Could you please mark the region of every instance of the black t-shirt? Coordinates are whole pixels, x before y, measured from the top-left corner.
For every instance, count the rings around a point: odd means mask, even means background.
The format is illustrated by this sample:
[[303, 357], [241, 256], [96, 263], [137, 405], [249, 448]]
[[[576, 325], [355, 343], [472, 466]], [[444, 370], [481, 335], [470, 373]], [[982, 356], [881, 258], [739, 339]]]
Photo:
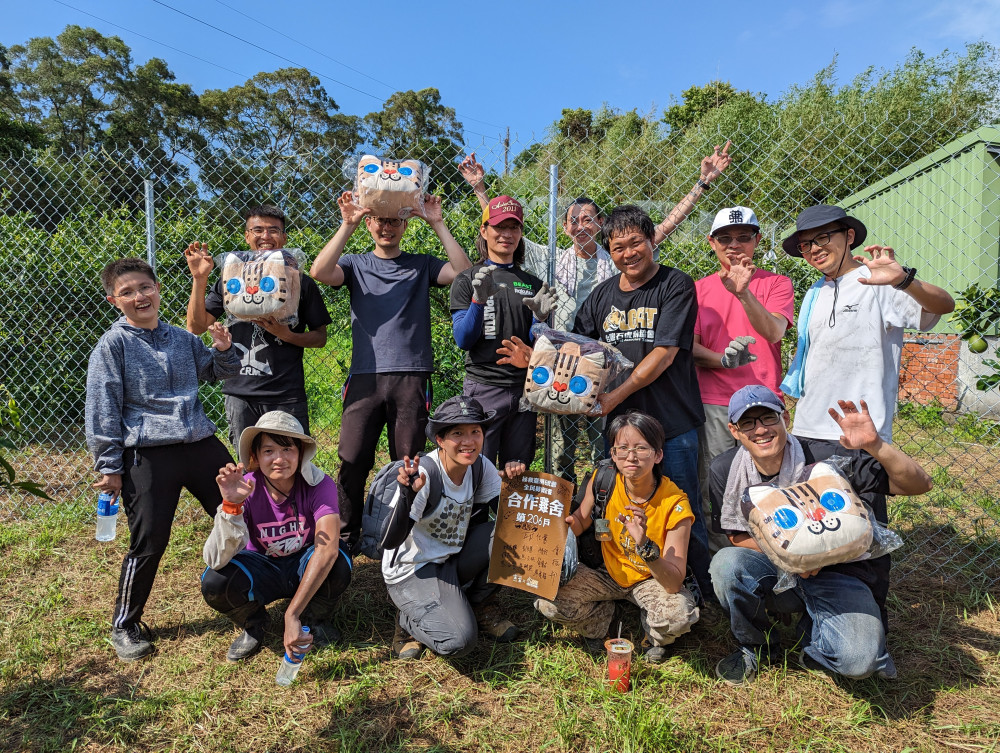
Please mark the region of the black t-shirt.
[[614, 345], [637, 366], [654, 348], [675, 346], [679, 349], [671, 365], [651, 384], [627, 397], [610, 415], [614, 416], [633, 409], [649, 414], [663, 425], [668, 440], [703, 424], [705, 420], [692, 351], [697, 304], [694, 282], [690, 276], [672, 267], [661, 265], [653, 278], [635, 291], [622, 291], [619, 286], [621, 274], [601, 283], [582, 304], [577, 314], [574, 332]]
[[[222, 387], [223, 392], [251, 402], [256, 401], [279, 404], [306, 401], [303, 364], [303, 348], [280, 340], [256, 324], [233, 319], [228, 325], [232, 336], [233, 346], [239, 351], [241, 358], [240, 374], [224, 381]], [[297, 325], [291, 328], [293, 332], [300, 333], [327, 325], [332, 321], [317, 285], [311, 278], [300, 272], [301, 288]], [[224, 312], [221, 279], [210, 288], [205, 300], [206, 311], [218, 319]]]
[[[825, 460], [834, 455], [850, 457], [850, 465], [844, 469], [853, 488], [863, 500], [869, 504], [877, 520], [888, 525], [886, 496], [889, 492], [889, 481], [888, 474], [877, 460], [867, 453], [859, 450], [848, 450], [836, 443], [799, 438], [807, 465]], [[874, 559], [830, 566], [825, 569], [856, 577], [869, 587], [883, 612], [884, 622], [885, 602], [889, 585], [890, 555]], [[729, 473], [740, 444], [716, 457], [712, 462], [709, 477], [709, 495], [711, 506], [713, 531], [726, 534], [745, 533], [749, 531], [726, 530], [721, 527], [722, 505]], [[775, 477], [762, 477], [762, 482], [767, 483]]]
[[[539, 278], [518, 267], [503, 267], [496, 265], [492, 277], [498, 287], [495, 293], [485, 302], [483, 328], [481, 336], [466, 353], [465, 362], [467, 376], [482, 384], [505, 387], [522, 386], [525, 379], [526, 369], [516, 368], [508, 364], [498, 366], [496, 349], [502, 346], [502, 340], [515, 335], [529, 344], [533, 313], [524, 304], [524, 300], [535, 295], [543, 284]], [[481, 262], [459, 274], [452, 284], [450, 294], [450, 310], [454, 312], [468, 309], [472, 299], [472, 277], [484, 266]]]

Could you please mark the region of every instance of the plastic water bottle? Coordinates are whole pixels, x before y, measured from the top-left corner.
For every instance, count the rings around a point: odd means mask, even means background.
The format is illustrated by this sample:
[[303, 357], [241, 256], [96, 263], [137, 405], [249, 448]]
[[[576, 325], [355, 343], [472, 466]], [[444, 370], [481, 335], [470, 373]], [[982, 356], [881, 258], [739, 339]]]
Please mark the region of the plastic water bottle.
[[[290, 656], [285, 652], [276, 676], [276, 681], [279, 686], [287, 687], [295, 680], [301, 666], [305, 653], [294, 653]], [[307, 634], [311, 631], [308, 626], [302, 626], [301, 630], [303, 635]]]
[[96, 540], [104, 542], [115, 540], [117, 531], [117, 519], [119, 508], [117, 498], [107, 492], [103, 492], [98, 496], [97, 515]]

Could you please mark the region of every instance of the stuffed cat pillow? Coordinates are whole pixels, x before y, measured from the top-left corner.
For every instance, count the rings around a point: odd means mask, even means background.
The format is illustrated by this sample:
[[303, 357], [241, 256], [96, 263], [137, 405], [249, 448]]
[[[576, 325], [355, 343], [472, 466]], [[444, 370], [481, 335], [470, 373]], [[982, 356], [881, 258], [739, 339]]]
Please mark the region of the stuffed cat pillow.
[[753, 538], [774, 565], [790, 573], [803, 573], [830, 565], [856, 560], [867, 553], [872, 542], [873, 528], [871, 513], [844, 477], [832, 466], [826, 463], [815, 463], [812, 467], [806, 480], [790, 486], [753, 485], [747, 488], [742, 499], [742, 512], [749, 524]]
[[300, 270], [304, 262], [305, 256], [299, 249], [281, 249], [264, 252], [244, 251], [221, 254], [215, 260], [220, 268], [223, 294], [223, 305], [227, 313], [235, 319], [249, 321], [268, 319], [291, 326], [297, 324], [301, 282]]
[[605, 354], [600, 348], [589, 349], [574, 341], [555, 343], [543, 334], [536, 339], [533, 352], [527, 370], [523, 397], [531, 409], [541, 412], [560, 414], [587, 414], [594, 408], [598, 396], [607, 382], [609, 371]]
[[429, 181], [429, 169], [419, 160], [395, 160], [381, 159], [372, 155], [364, 155], [358, 162], [355, 186], [358, 202], [361, 207], [370, 208], [372, 216], [405, 219], [422, 210], [424, 192]]

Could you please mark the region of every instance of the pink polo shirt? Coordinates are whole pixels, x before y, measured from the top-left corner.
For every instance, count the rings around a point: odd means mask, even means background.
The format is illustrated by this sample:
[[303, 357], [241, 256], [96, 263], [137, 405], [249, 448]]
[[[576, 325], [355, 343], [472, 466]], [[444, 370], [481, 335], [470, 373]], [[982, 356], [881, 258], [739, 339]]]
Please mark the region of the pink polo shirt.
[[[748, 349], [758, 357], [754, 363], [733, 369], [696, 369], [703, 404], [727, 405], [734, 392], [749, 384], [762, 384], [781, 396], [779, 387], [782, 375], [780, 356], [780, 343], [769, 343], [753, 329], [742, 306], [735, 296], [726, 290], [718, 274], [714, 273], [695, 282], [698, 305], [695, 333], [704, 347], [716, 352], [723, 352], [728, 344], [737, 337], [748, 335], [757, 339]], [[759, 268], [750, 279], [749, 289], [767, 311], [784, 316], [790, 324], [794, 322], [794, 293], [791, 279]]]

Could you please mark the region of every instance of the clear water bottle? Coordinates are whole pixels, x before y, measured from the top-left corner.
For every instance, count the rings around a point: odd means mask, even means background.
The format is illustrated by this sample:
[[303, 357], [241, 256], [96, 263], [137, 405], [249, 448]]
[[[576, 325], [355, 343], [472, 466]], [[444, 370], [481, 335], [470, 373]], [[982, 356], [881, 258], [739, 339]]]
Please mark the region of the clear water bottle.
[[117, 498], [110, 494], [103, 492], [98, 496], [97, 515], [96, 540], [104, 542], [115, 540], [117, 531], [117, 518], [119, 510], [119, 506]]
[[[276, 676], [276, 681], [279, 686], [287, 687], [295, 680], [301, 666], [305, 653], [293, 653], [290, 657], [286, 651], [283, 657]], [[302, 626], [301, 631], [303, 635], [307, 634], [311, 631], [308, 626]]]

